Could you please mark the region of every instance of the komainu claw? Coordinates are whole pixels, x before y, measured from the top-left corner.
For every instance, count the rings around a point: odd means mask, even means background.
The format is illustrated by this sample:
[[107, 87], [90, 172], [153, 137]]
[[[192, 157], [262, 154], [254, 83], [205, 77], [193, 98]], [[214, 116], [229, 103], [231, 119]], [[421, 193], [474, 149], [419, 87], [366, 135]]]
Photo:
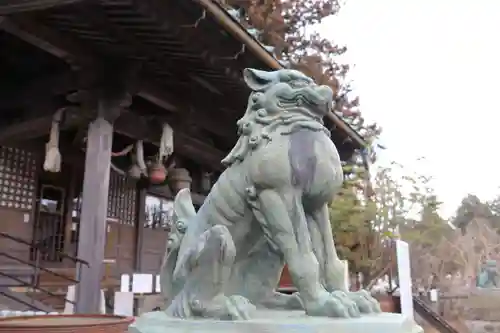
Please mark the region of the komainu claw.
[[347, 297], [353, 301], [358, 307], [360, 312], [365, 314], [376, 313], [380, 313], [381, 311], [379, 302], [374, 298], [373, 298], [369, 292], [365, 290], [360, 291], [347, 293]]

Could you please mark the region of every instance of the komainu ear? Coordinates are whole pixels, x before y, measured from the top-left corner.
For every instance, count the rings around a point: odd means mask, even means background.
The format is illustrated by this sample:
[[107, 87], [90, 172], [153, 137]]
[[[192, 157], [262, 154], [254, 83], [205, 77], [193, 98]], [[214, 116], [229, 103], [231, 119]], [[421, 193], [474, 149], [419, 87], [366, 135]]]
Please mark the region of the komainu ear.
[[243, 72], [243, 76], [244, 80], [248, 87], [254, 91], [265, 91], [271, 86], [279, 82], [279, 77], [277, 72], [268, 72], [250, 68], [246, 68]]

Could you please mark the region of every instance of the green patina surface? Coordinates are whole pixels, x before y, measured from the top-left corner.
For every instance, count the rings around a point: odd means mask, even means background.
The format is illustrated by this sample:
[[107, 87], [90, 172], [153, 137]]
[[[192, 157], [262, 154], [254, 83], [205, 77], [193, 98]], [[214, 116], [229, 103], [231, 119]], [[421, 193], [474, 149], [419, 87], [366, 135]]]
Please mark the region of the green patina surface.
[[[194, 209], [188, 189], [180, 190], [174, 202], [175, 220], [172, 234], [169, 239], [161, 273], [162, 292], [167, 304], [165, 312], [144, 315], [130, 328], [132, 332], [157, 332], [162, 327], [172, 327], [174, 321], [187, 331], [193, 331], [199, 320], [204, 320], [204, 331], [227, 329], [221, 322], [232, 320], [249, 323], [239, 327], [247, 329], [255, 322], [265, 326], [276, 312], [289, 319], [299, 313], [303, 314], [300, 324], [306, 330], [318, 331], [318, 327], [333, 329], [339, 323], [327, 317], [344, 318], [339, 329], [351, 332], [359, 331], [380, 312], [379, 304], [366, 291], [352, 292], [345, 290], [344, 266], [337, 256], [330, 224], [327, 206], [343, 182], [343, 174], [337, 150], [323, 124], [323, 116], [331, 109], [333, 94], [329, 87], [316, 85], [310, 78], [295, 70], [281, 70], [270, 72], [246, 69], [243, 77], [252, 91], [245, 114], [237, 123], [239, 138], [234, 148], [222, 162], [227, 166], [198, 212]], [[418, 326], [401, 318], [383, 323], [384, 319], [375, 319], [379, 328], [375, 331], [420, 332]], [[285, 262], [298, 292], [293, 295], [285, 295], [274, 292]], [[284, 319], [276, 317], [276, 325], [267, 325], [268, 329], [283, 330]], [[228, 330], [237, 331], [238, 327], [233, 326]]]
[[[322, 120], [332, 107], [333, 93], [329, 87], [316, 85], [310, 78], [296, 70], [281, 70], [270, 72], [245, 69], [244, 80], [252, 91], [245, 114], [237, 123], [239, 140], [223, 162], [227, 167], [196, 214], [187, 191], [180, 192], [175, 201], [176, 227], [162, 271], [162, 287], [168, 300], [167, 313], [175, 317], [211, 317], [223, 319], [250, 319], [256, 306], [262, 306], [294, 309], [302, 307], [309, 316], [359, 317], [361, 313], [379, 312], [378, 303], [366, 292], [349, 293], [344, 289], [344, 268], [335, 251], [328, 214], [327, 206], [342, 183], [343, 175], [337, 151]], [[273, 292], [285, 263], [288, 265], [292, 278], [299, 291], [296, 295], [287, 296]]]

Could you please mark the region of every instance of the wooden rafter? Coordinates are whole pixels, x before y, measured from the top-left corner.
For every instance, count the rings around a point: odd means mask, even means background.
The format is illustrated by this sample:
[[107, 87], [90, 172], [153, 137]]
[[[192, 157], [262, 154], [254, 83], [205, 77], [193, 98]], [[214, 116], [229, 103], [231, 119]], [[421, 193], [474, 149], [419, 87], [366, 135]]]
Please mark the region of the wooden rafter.
[[[236, 124], [228, 121], [224, 118], [220, 117], [216, 119], [212, 117], [202, 110], [196, 109], [183, 99], [164, 89], [159, 88], [159, 86], [147, 81], [143, 81], [138, 84], [140, 88], [138, 94], [140, 96], [150, 102], [162, 108], [172, 110], [168, 108], [171, 105], [175, 106], [175, 111], [187, 113], [184, 116], [188, 116], [188, 112], [192, 110], [195, 111], [189, 115], [196, 117], [196, 120], [199, 126], [223, 138], [235, 138], [236, 130]], [[214, 109], [213, 106], [209, 109]]]
[[130, 46], [125, 49], [130, 56], [139, 57], [143, 59], [148, 59], [158, 64], [173, 74], [179, 76], [185, 74], [186, 70], [184, 71], [173, 63], [168, 61], [154, 48], [147, 45], [138, 39], [132, 34], [119, 26], [110, 22], [102, 7], [96, 1], [85, 1], [78, 5], [77, 9], [83, 20], [112, 38], [118, 41], [121, 41]]
[[[97, 64], [97, 57], [86, 49], [71, 41], [45, 26], [23, 18], [16, 17], [15, 19], [7, 18], [3, 18], [0, 24], [0, 28], [20, 38], [33, 45], [61, 58], [76, 67], [85, 67]], [[145, 80], [142, 80], [138, 85], [136, 93], [140, 96], [152, 103], [168, 111], [173, 111], [186, 112], [195, 108], [182, 98], [173, 93], [159, 87], [159, 86]], [[199, 125], [203, 128], [223, 138], [234, 138], [234, 124], [219, 119], [216, 121], [211, 117], [207, 116], [203, 110], [195, 110]], [[69, 76], [75, 79], [75, 74], [64, 77], [64, 85], [61, 87], [71, 88], [70, 90], [78, 89], [76, 79], [71, 83]], [[114, 32], [121, 36], [125, 32]]]
[[83, 0], [45, 0], [33, 1], [11, 0], [4, 0], [0, 2], [0, 15], [5, 15], [9, 14], [22, 12], [26, 11], [41, 10], [49, 8], [56, 6], [66, 5], [74, 3]]
[[[234, 19], [217, 1], [207, 0], [192, 0], [198, 3], [209, 12], [210, 15], [215, 18], [218, 23], [222, 26], [237, 39], [247, 46], [256, 56], [258, 58], [271, 69], [275, 69], [275, 70], [283, 68], [283, 65], [270, 53], [251, 35], [243, 28], [241, 24]], [[337, 115], [331, 110], [326, 117], [336, 126], [356, 142], [359, 147], [365, 147], [367, 144], [361, 136]]]
[[[20, 141], [25, 141], [41, 137], [48, 134], [50, 130], [52, 122], [52, 115], [47, 115], [25, 121], [1, 127], [0, 130], [0, 146], [11, 142]], [[82, 122], [81, 110], [78, 108], [70, 108], [65, 112], [64, 121], [61, 127], [64, 128], [71, 128], [76, 126]]]
[[58, 34], [42, 25], [35, 25], [32, 21], [24, 19], [20, 17], [11, 18], [4, 17], [0, 17], [0, 29], [5, 31], [23, 40], [28, 43], [33, 45], [71, 64], [88, 65], [92, 63], [94, 57], [88, 54], [88, 52], [74, 43], [66, 39], [61, 38]]
[[[44, 26], [23, 18], [7, 18], [3, 17], [0, 23], [0, 28], [24, 40], [29, 43], [46, 51], [60, 58], [77, 67], [84, 66], [90, 66], [97, 63], [97, 57], [90, 53], [77, 44], [69, 41], [55, 32]], [[142, 97], [165, 109], [172, 111], [171, 106], [174, 106], [174, 111], [178, 111], [182, 109], [186, 110], [189, 106], [185, 104], [179, 107], [181, 99], [177, 98], [163, 90], [151, 84], [143, 83], [144, 89], [139, 88], [138, 94]], [[191, 152], [190, 157], [196, 159], [196, 155], [200, 155], [200, 152], [213, 152], [216, 158], [204, 158], [205, 163], [210, 159], [210, 165], [214, 167], [220, 168], [220, 161], [219, 157], [223, 155], [220, 151], [197, 140], [186, 138], [180, 140], [180, 142], [190, 142], [184, 146], [186, 153]], [[205, 117], [205, 121], [199, 121], [206, 127], [218, 134], [225, 136], [234, 135], [230, 132], [223, 132], [223, 129], [218, 122]], [[50, 124], [49, 117], [44, 117], [44, 120], [39, 119], [35, 121], [39, 124]], [[204, 118], [202, 112], [197, 112], [197, 117]], [[176, 136], [183, 136], [180, 132]], [[41, 127], [45, 130], [47, 126]], [[206, 156], [207, 153], [201, 153]]]
[[[25, 88], [17, 91], [13, 94], [0, 92], [0, 108], [15, 108], [23, 107], [27, 108], [28, 113], [38, 116], [48, 116], [55, 110], [40, 110], [40, 100], [46, 101], [56, 95], [63, 95], [80, 88], [75, 73], [68, 71], [69, 72], [59, 73], [33, 79]], [[149, 80], [138, 80], [137, 86], [139, 87], [137, 95], [162, 109], [169, 111], [169, 114], [175, 113], [179, 116], [196, 119], [197, 125], [202, 128], [223, 138], [233, 139], [236, 131], [236, 124], [225, 119], [216, 119], [210, 116], [204, 111], [196, 109], [167, 89], [162, 88], [158, 85]], [[36, 112], [29, 113], [33, 107], [36, 107]]]
[[169, 4], [163, 0], [132, 0], [137, 11], [146, 16], [154, 18], [160, 25], [160, 26], [173, 32], [177, 35], [184, 45], [194, 47], [200, 52], [200, 57], [211, 67], [217, 68], [228, 77], [235, 82], [239, 82], [243, 84], [242, 77], [240, 73], [229, 67], [231, 63], [231, 57], [214, 56], [206, 52], [207, 46], [203, 40], [200, 40], [199, 34], [196, 34], [197, 25], [203, 20], [203, 13], [197, 22], [192, 22], [188, 24], [180, 19], [181, 15], [173, 14], [173, 11], [179, 10], [176, 5]]

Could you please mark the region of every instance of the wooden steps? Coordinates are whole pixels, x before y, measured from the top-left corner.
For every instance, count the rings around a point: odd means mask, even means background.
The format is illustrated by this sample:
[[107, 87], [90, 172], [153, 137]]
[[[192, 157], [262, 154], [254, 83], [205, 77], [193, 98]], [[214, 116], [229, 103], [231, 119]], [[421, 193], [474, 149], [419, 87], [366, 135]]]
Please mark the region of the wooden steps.
[[[23, 286], [19, 284], [9, 283], [9, 289], [12, 293], [30, 298], [37, 302], [43, 303], [55, 311], [63, 311], [65, 306], [65, 300], [69, 286], [76, 284], [76, 269], [73, 267], [58, 267], [56, 268], [46, 268], [55, 274], [45, 271], [39, 271], [38, 286], [44, 290], [49, 291], [52, 295], [48, 294], [44, 291], [39, 290], [35, 288]], [[101, 288], [105, 290], [117, 290], [120, 284], [119, 280], [114, 278], [106, 277], [102, 281]], [[21, 274], [27, 277], [26, 282], [31, 283], [31, 276], [34, 272], [34, 269], [29, 270], [18, 267], [14, 267], [8, 271], [14, 275]]]
[[30, 297], [28, 294], [13, 291], [3, 286], [0, 290], [0, 303], [1, 307], [7, 310], [24, 311], [35, 310], [37, 311], [52, 312], [55, 310], [50, 304], [43, 302], [35, 298]]
[[37, 302], [41, 303], [51, 308], [55, 311], [64, 311], [65, 299], [67, 292], [69, 286], [75, 284], [75, 282], [67, 279], [75, 279], [76, 272], [75, 268], [50, 268], [50, 270], [59, 275], [58, 276], [45, 271], [39, 271], [39, 276], [38, 283], [39, 287], [52, 293], [53, 295], [48, 294], [35, 288], [23, 286], [14, 286], [9, 289], [17, 295], [24, 296]]
[[[30, 283], [34, 272], [33, 268], [27, 265], [0, 265], [0, 281], [0, 287], [18, 286], [22, 285], [21, 281], [24, 281], [26, 283]], [[14, 278], [9, 277], [13, 276]]]
[[61, 312], [64, 310], [66, 301], [65, 300], [66, 295], [68, 290], [55, 289], [49, 290], [53, 288], [45, 288], [47, 289], [56, 296], [49, 295], [45, 293], [41, 292], [34, 291], [23, 293], [28, 297], [46, 305], [50, 307], [55, 310], [53, 311]]

